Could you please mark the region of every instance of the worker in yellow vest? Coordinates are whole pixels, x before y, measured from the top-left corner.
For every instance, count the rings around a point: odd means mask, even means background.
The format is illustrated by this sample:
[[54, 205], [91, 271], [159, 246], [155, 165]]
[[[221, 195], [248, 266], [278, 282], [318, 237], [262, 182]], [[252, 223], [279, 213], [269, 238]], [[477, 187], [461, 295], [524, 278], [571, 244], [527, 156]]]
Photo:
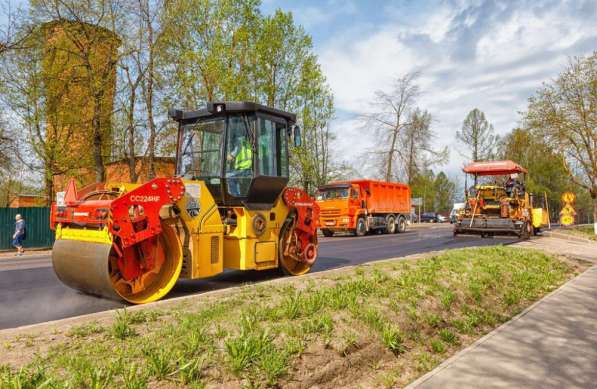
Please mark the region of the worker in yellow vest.
[[250, 144], [245, 137], [241, 142], [240, 149], [235, 156], [234, 169], [238, 171], [250, 170], [252, 169], [253, 155], [252, 149]]
[[240, 144], [235, 147], [231, 154], [228, 156], [228, 160], [232, 162], [232, 171], [227, 172], [229, 192], [234, 196], [238, 197], [245, 196], [252, 175], [253, 157], [253, 152], [251, 144], [245, 137], [242, 137]]

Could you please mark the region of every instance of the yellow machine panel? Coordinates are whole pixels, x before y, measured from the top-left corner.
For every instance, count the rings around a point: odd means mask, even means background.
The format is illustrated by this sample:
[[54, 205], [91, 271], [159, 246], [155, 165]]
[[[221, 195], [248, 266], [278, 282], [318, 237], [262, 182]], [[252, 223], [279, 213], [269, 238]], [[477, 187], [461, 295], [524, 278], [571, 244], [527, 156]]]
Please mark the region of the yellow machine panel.
[[234, 208], [236, 224], [224, 238], [224, 267], [242, 270], [276, 268], [278, 264], [277, 244], [281, 227], [284, 222], [289, 211], [282, 201], [278, 200], [271, 210], [249, 210], [245, 208]]

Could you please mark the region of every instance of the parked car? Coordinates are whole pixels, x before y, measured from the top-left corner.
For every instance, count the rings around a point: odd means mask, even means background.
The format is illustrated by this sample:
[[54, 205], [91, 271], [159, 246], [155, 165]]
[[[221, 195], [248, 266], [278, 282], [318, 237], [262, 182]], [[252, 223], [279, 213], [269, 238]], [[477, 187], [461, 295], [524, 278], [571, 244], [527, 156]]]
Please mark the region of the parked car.
[[449, 218], [445, 216], [440, 214], [437, 214], [437, 221], [441, 223], [443, 223], [448, 222]]
[[420, 218], [420, 222], [436, 223], [439, 222], [438, 214], [434, 212], [429, 212], [421, 214]]

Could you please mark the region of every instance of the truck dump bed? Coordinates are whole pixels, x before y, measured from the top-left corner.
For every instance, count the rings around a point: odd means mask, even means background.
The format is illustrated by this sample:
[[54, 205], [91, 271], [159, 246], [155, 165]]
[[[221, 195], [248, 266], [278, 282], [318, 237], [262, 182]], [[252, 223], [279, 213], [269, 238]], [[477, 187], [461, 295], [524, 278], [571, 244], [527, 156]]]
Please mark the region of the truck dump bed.
[[394, 213], [409, 214], [411, 209], [411, 193], [410, 188], [407, 184], [370, 180], [356, 180], [349, 182], [360, 186], [361, 191], [367, 193], [366, 198], [368, 212], [372, 214], [381, 213]]

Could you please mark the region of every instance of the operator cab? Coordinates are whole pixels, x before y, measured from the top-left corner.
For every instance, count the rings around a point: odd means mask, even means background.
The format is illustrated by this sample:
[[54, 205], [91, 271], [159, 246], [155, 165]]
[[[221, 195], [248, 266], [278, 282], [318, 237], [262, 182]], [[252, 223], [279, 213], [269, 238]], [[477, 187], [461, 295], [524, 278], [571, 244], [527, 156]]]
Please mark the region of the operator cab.
[[176, 166], [176, 174], [184, 178], [204, 181], [218, 204], [228, 206], [243, 205], [250, 209], [269, 208], [276, 200], [288, 182], [289, 172], [288, 144], [292, 134], [296, 145], [300, 145], [300, 129], [295, 126], [296, 115], [250, 102], [216, 102], [208, 103], [205, 109], [197, 111], [170, 110], [168, 115], [179, 123]]

